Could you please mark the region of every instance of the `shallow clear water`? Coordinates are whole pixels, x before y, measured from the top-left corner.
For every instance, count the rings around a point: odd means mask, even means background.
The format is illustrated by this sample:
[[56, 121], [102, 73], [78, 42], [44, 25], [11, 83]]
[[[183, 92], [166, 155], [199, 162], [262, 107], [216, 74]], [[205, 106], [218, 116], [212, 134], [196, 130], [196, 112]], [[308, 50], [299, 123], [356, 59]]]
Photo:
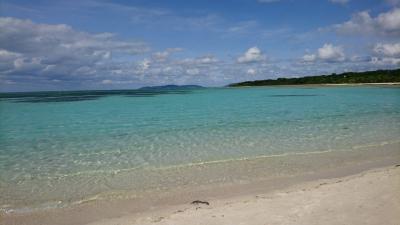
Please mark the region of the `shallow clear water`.
[[[177, 167], [208, 162], [273, 155], [354, 149], [365, 146], [398, 141], [400, 136], [400, 87], [260, 87], [256, 88], [215, 88], [180, 91], [71, 92], [55, 93], [0, 94], [0, 208], [11, 208], [55, 202], [72, 201], [105, 191], [136, 189], [144, 183], [160, 184], [159, 180], [145, 181], [141, 178], [129, 177], [130, 172], [137, 174], [148, 169]], [[118, 179], [115, 175], [122, 172], [129, 174]]]

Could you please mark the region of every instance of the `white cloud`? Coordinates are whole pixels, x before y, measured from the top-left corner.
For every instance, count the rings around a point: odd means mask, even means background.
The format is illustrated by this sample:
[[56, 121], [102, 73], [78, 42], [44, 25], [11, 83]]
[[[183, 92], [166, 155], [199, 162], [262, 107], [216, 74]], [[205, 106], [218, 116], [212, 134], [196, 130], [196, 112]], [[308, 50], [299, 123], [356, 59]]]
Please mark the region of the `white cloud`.
[[[112, 53], [128, 55], [136, 55], [147, 51], [147, 46], [140, 42], [131, 42], [116, 40], [114, 34], [106, 33], [93, 34], [75, 30], [69, 26], [63, 24], [53, 25], [35, 23], [29, 20], [25, 20], [14, 18], [8, 18], [0, 17], [0, 57], [4, 60], [0, 65], [0, 74], [7, 74], [10, 76], [21, 76], [25, 75], [34, 76], [40, 76], [43, 80], [47, 75], [49, 80], [53, 80], [52, 76], [58, 75], [60, 79], [70, 77], [76, 74], [84, 75], [93, 75], [97, 68], [110, 61]], [[9, 68], [12, 63], [13, 67]]]
[[302, 61], [305, 62], [313, 62], [318, 60], [324, 62], [340, 62], [345, 60], [345, 54], [342, 47], [340, 46], [335, 46], [331, 44], [325, 44], [320, 48], [319, 48], [315, 54], [307, 54], [302, 57]]
[[400, 43], [395, 43], [391, 44], [389, 43], [383, 44], [384, 43], [379, 43], [375, 45], [373, 49], [373, 52], [376, 56], [372, 58], [371, 62], [375, 64], [386, 64], [399, 65], [400, 63]]
[[142, 60], [144, 61], [139, 62], [140, 68], [144, 71], [148, 69], [149, 69], [151, 61], [147, 59]]
[[373, 50], [376, 54], [388, 57], [399, 57], [400, 59], [400, 43], [389, 44], [385, 44], [379, 43], [375, 45]]
[[[302, 62], [319, 62], [325, 64], [311, 63], [299, 63], [293, 66], [290, 61], [283, 60], [272, 63], [266, 63], [267, 56], [257, 47], [248, 48], [243, 54], [238, 53], [237, 58], [224, 60], [211, 54], [188, 58], [179, 58], [175, 53], [183, 50], [178, 48], [170, 48], [153, 52], [148, 52], [148, 46], [139, 41], [123, 41], [113, 34], [109, 33], [94, 34], [76, 30], [66, 25], [57, 25], [41, 24], [26, 20], [0, 17], [0, 83], [17, 87], [25, 82], [25, 87], [40, 84], [52, 83], [53, 87], [63, 87], [67, 84], [74, 88], [91, 88], [106, 87], [131, 88], [148, 85], [157, 85], [177, 83], [212, 85], [222, 85], [247, 79], [264, 79], [292, 75], [300, 76], [342, 71], [346, 69], [351, 70], [362, 70], [391, 67], [399, 61], [394, 50], [397, 45], [379, 44], [375, 46], [373, 60], [347, 60], [342, 47], [326, 44], [313, 52], [303, 56]], [[325, 62], [338, 62], [331, 65]], [[383, 16], [381, 21], [388, 21]], [[95, 84], [99, 86], [89, 86]]]
[[318, 51], [318, 58], [325, 61], [342, 61], [345, 59], [345, 55], [343, 51], [342, 47], [338, 46], [334, 46], [331, 44], [324, 44], [323, 47], [319, 48]]
[[302, 57], [302, 58], [304, 62], [312, 62], [316, 60], [316, 55], [314, 54], [307, 54]]
[[207, 55], [209, 56], [205, 56], [197, 58], [195, 61], [200, 64], [210, 64], [218, 62], [218, 58], [217, 60], [214, 56], [210, 55]]
[[375, 29], [375, 22], [373, 18], [371, 17], [367, 11], [365, 11], [354, 14], [350, 20], [344, 23], [335, 25], [335, 29], [340, 33], [348, 34], [361, 33], [373, 33]]
[[219, 62], [219, 61], [215, 56], [211, 55], [205, 55], [207, 56], [203, 56], [195, 58], [188, 58], [181, 60], [180, 60], [175, 63], [182, 64], [191, 65], [208, 64], [213, 64]]
[[396, 58], [384, 57], [383, 58], [377, 57], [373, 57], [371, 61], [372, 64], [379, 65], [398, 65], [396, 66], [400, 65], [400, 58]]
[[167, 59], [172, 53], [179, 52], [183, 50], [182, 48], [169, 48], [161, 52], [157, 52], [153, 53], [153, 59], [157, 61], [163, 61], [167, 60]]
[[334, 25], [334, 29], [339, 33], [346, 34], [364, 34], [379, 35], [396, 36], [400, 36], [400, 8], [395, 8], [390, 11], [379, 14], [377, 17], [371, 17], [368, 11], [365, 11], [354, 14], [350, 20], [341, 24]]
[[165, 51], [161, 52], [157, 52], [153, 54], [153, 58], [160, 61], [164, 61], [169, 57], [170, 53], [171, 52]]
[[380, 27], [385, 31], [390, 33], [394, 32], [395, 33], [399, 33], [400, 31], [400, 8], [397, 8], [393, 10], [386, 13], [383, 13], [379, 15], [376, 19], [379, 26]]
[[247, 74], [250, 75], [254, 75], [258, 72], [254, 69], [252, 68], [250, 68], [247, 70]]
[[251, 48], [250, 48], [241, 56], [237, 58], [237, 62], [240, 63], [249, 63], [258, 62], [266, 60], [266, 57], [258, 47], [253, 47]]
[[16, 60], [21, 57], [21, 54], [5, 50], [4, 49], [0, 49], [0, 74], [1, 72], [1, 71], [8, 72], [13, 70], [14, 69], [14, 65]]
[[13, 52], [8, 51], [3, 49], [0, 49], [0, 59], [2, 60], [6, 60], [18, 58], [21, 54]]

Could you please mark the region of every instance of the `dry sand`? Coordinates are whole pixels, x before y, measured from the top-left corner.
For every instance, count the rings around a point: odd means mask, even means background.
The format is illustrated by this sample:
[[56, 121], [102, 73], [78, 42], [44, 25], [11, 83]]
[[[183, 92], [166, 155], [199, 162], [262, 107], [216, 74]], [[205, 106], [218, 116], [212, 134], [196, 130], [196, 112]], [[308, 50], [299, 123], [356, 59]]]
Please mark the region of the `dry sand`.
[[253, 225], [295, 224], [299, 225], [328, 224], [336, 225], [341, 224], [363, 225], [374, 224], [396, 225], [400, 224], [400, 166], [376, 169], [347, 177], [315, 181], [293, 186], [287, 189], [260, 195], [243, 196], [227, 199], [209, 201], [210, 205], [201, 204], [195, 205], [189, 204], [158, 210], [152, 212], [133, 215], [128, 215], [118, 218], [98, 221], [89, 225], [203, 225], [238, 225], [242, 224]]

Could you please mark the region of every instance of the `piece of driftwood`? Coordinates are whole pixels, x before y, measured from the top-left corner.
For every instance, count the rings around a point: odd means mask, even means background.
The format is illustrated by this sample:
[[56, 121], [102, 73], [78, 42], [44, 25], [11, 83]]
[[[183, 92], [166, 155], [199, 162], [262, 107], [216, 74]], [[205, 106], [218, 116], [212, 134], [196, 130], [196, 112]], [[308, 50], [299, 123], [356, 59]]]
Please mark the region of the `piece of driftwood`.
[[205, 201], [196, 200], [192, 202], [191, 203], [191, 204], [195, 204], [196, 205], [201, 204], [210, 205], [209, 202]]

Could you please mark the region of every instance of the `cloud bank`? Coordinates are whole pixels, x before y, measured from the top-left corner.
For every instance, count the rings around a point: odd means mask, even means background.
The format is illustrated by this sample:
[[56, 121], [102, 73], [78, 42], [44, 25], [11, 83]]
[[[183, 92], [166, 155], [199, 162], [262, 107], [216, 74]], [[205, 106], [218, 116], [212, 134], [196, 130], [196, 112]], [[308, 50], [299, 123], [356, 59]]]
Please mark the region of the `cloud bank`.
[[[149, 44], [143, 41], [135, 40], [123, 40], [113, 33], [91, 33], [78, 30], [64, 24], [46, 24], [9, 17], [0, 17], [0, 90], [38, 90], [126, 88], [133, 88], [149, 85], [178, 84], [197, 84], [209, 86], [218, 86], [240, 81], [248, 80], [321, 74], [335, 72], [368, 70], [379, 68], [392, 68], [398, 66], [400, 62], [400, 43], [394, 41], [388, 42], [382, 41], [371, 46], [369, 55], [358, 55], [348, 56], [345, 52], [343, 46], [326, 43], [312, 52], [293, 59], [280, 59], [264, 53], [264, 49], [254, 46], [247, 49], [242, 49], [242, 54], [233, 54], [225, 56], [211, 53], [189, 57], [184, 54], [186, 50], [182, 48], [172, 46], [163, 50], [152, 51]], [[392, 36], [398, 33], [397, 8], [372, 18], [366, 11], [358, 14], [349, 21], [334, 27], [338, 30], [343, 29], [347, 31], [370, 32], [380, 30], [381, 34]]]
[[400, 37], [400, 8], [395, 8], [391, 10], [380, 14], [373, 18], [368, 11], [359, 12], [353, 15], [351, 19], [341, 24], [334, 25], [334, 29], [340, 34], [347, 34], [354, 35], [365, 34], [374, 35], [389, 36]]
[[53, 78], [59, 80], [69, 80], [76, 76], [86, 77], [96, 76], [111, 59], [114, 55], [137, 55], [148, 51], [149, 49], [145, 43], [134, 41], [124, 41], [116, 40], [114, 35], [109, 33], [104, 33], [92, 34], [75, 30], [68, 26], [63, 24], [57, 25], [39, 24], [28, 20], [24, 20], [13, 18], [0, 18], [0, 55], [2, 63], [0, 65], [0, 73], [2, 78], [12, 76], [13, 79], [17, 79], [38, 78], [51, 80]]

